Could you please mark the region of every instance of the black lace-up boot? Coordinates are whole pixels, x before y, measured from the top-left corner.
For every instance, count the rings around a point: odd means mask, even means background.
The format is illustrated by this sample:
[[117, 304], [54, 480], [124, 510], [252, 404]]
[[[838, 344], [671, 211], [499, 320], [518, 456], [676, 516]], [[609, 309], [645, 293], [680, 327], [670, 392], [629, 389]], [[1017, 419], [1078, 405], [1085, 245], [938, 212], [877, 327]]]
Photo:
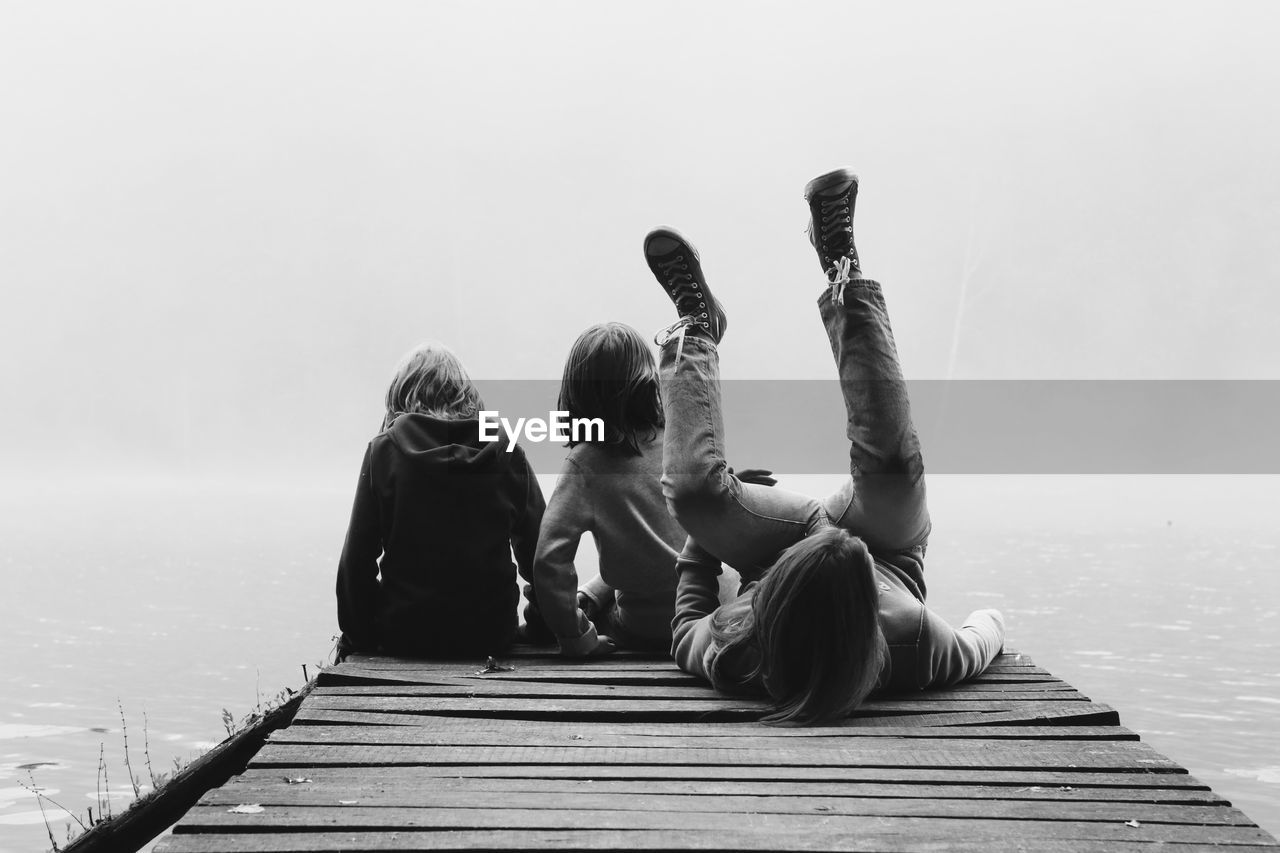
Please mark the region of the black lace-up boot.
[[861, 268], [853, 236], [853, 218], [858, 186], [858, 177], [847, 169], [838, 169], [815, 178], [806, 185], [804, 193], [811, 215], [808, 230], [810, 241], [816, 250], [822, 267], [830, 282], [835, 283], [846, 281]]
[[678, 333], [682, 336], [688, 330], [700, 330], [715, 343], [719, 343], [727, 326], [727, 319], [722, 307], [707, 287], [696, 249], [674, 229], [659, 228], [649, 232], [644, 241], [644, 254], [646, 262], [675, 305], [680, 317], [676, 323], [659, 333], [654, 342], [661, 345]]

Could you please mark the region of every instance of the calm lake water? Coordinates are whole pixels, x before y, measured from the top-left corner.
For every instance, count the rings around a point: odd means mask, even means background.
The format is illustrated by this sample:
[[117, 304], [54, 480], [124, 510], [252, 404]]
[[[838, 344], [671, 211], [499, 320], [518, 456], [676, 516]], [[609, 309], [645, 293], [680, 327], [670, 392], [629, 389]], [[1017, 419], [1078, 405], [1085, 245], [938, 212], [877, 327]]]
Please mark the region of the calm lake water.
[[[350, 476], [303, 484], [120, 478], [88, 482], [5, 483], [0, 489], [0, 537], [4, 584], [0, 615], [5, 662], [0, 674], [0, 852], [48, 849], [50, 840], [36, 800], [23, 786], [37, 785], [52, 800], [81, 816], [105, 788], [118, 811], [133, 797], [124, 752], [142, 784], [225, 737], [222, 708], [240, 717], [285, 687], [296, 687], [329, 654], [335, 630], [333, 580], [350, 503]], [[1010, 647], [1019, 649], [1093, 698], [1118, 708], [1122, 722], [1232, 801], [1272, 834], [1280, 834], [1280, 544], [1280, 477], [944, 477], [930, 478], [934, 531], [929, 553], [930, 604], [956, 622], [976, 607], [997, 606], [1007, 615]], [[834, 477], [793, 477], [783, 485], [823, 495], [837, 484]], [[55, 838], [65, 840], [67, 815], [45, 803]], [[595, 557], [585, 552], [580, 568], [590, 575]]]

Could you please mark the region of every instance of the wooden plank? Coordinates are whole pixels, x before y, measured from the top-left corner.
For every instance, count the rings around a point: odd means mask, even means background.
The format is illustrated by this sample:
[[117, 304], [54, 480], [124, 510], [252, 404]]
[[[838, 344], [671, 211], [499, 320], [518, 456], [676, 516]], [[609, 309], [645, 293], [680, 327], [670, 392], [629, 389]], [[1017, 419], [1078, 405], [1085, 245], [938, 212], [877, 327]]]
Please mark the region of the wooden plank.
[[1201, 788], [1131, 788], [1098, 786], [982, 784], [963, 779], [950, 783], [926, 783], [830, 781], [627, 779], [567, 779], [463, 776], [459, 777], [406, 773], [387, 775], [389, 770], [414, 770], [410, 768], [313, 768], [290, 778], [277, 771], [249, 770], [226, 785], [208, 792], [201, 801], [204, 805], [234, 805], [247, 802], [265, 805], [333, 805], [340, 800], [355, 801], [364, 806], [420, 806], [426, 797], [443, 792], [465, 792], [472, 795], [529, 793], [551, 798], [600, 793], [631, 794], [841, 797], [888, 798], [930, 798], [1173, 804], [1231, 805], [1213, 791]]
[[[683, 819], [690, 828], [732, 827], [734, 817], [754, 820], [767, 814], [800, 827], [796, 818], [883, 817], [901, 818], [910, 817], [1098, 822], [1180, 824], [1200, 826], [1252, 826], [1252, 822], [1238, 810], [1225, 805], [1088, 802], [1056, 801], [1047, 809], [1045, 801], [960, 798], [862, 798], [807, 796], [577, 793], [572, 798], [554, 798], [538, 793], [510, 792], [481, 801], [474, 792], [427, 791], [413, 804], [338, 803], [262, 805], [262, 814], [238, 814], [221, 805], [200, 805], [185, 820], [188, 831], [231, 826], [262, 827], [292, 827], [310, 824], [338, 827], [384, 826], [461, 828], [514, 826], [530, 819], [547, 828], [579, 828], [588, 826], [594, 814], [604, 828], [677, 828]], [[629, 824], [618, 816], [631, 812]], [[482, 819], [473, 814], [478, 811], [489, 812]]]
[[[531, 696], [580, 699], [597, 698], [644, 700], [689, 698], [694, 699], [716, 699], [720, 696], [706, 684], [684, 685], [608, 685], [577, 683], [573, 684], [534, 682], [515, 679], [441, 679], [430, 683], [328, 684], [317, 689], [318, 696]], [[1001, 685], [977, 685], [939, 691], [928, 691], [908, 695], [912, 701], [986, 701], [1004, 699], [1024, 701], [1087, 701], [1086, 697], [1067, 685], [1040, 686], [1021, 683]], [[869, 700], [869, 705], [886, 700], [877, 697]]]
[[[671, 667], [667, 670], [632, 671], [619, 668], [601, 669], [557, 669], [553, 670], [519, 669], [509, 672], [483, 674], [473, 673], [468, 674], [446, 673], [435, 667], [395, 668], [378, 668], [358, 667], [345, 664], [339, 667], [324, 670], [319, 677], [322, 685], [345, 683], [357, 684], [372, 681], [391, 683], [473, 683], [477, 681], [538, 681], [546, 683], [597, 683], [670, 684], [709, 687], [705, 681]], [[1016, 673], [988, 673], [950, 689], [979, 689], [986, 686], [1033, 684], [1053, 685], [1065, 689], [1074, 689], [1061, 680], [1050, 675], [1032, 675]]]
[[[485, 673], [486, 662], [481, 660], [453, 661], [416, 661], [391, 658], [369, 659], [357, 662], [347, 662], [326, 668], [321, 672], [333, 674], [348, 672], [417, 672], [458, 677], [500, 678], [509, 676], [513, 673], [553, 677], [571, 674], [591, 673], [603, 676], [623, 674], [665, 674], [696, 678], [683, 672], [671, 659], [615, 660], [608, 658], [594, 658], [576, 659], [555, 657], [535, 660], [498, 661], [501, 665], [512, 669]], [[1015, 664], [1003, 665], [995, 663], [978, 678], [1000, 676], [1056, 678], [1049, 671], [1037, 666]]]
[[[551, 647], [513, 647], [510, 653], [493, 656], [495, 661], [502, 662], [513, 660], [517, 663], [528, 663], [533, 660], [550, 662], [571, 667], [578, 666], [609, 667], [639, 665], [654, 663], [675, 666], [669, 654], [641, 652], [632, 650], [620, 650], [616, 653], [601, 657], [579, 658], [562, 656]], [[347, 658], [347, 663], [338, 665], [426, 667], [484, 665], [486, 658], [479, 656], [448, 659], [399, 657], [395, 656], [354, 654]], [[1030, 656], [1019, 652], [1006, 650], [994, 658], [986, 671], [996, 671], [1013, 668], [1032, 668], [1039, 669]]]
[[[155, 853], [321, 853], [325, 851], [458, 851], [491, 850], [603, 851], [728, 850], [808, 853], [831, 850], [836, 853], [942, 851], [949, 853], [1074, 853], [1151, 853], [1151, 841], [1114, 832], [1107, 838], [1034, 837], [1033, 833], [972, 835], [974, 828], [949, 824], [917, 828], [911, 835], [872, 825], [855, 832], [829, 832], [821, 829], [786, 833], [735, 830], [670, 832], [641, 830], [509, 830], [398, 832], [385, 833], [324, 831], [273, 833], [176, 834], [160, 842]], [[1226, 849], [1212, 842], [1198, 843], [1177, 842], [1176, 853], [1228, 850], [1232, 853], [1275, 853], [1275, 846], [1232, 839]]]
[[603, 699], [650, 702], [665, 699], [714, 700], [722, 698], [707, 685], [622, 685], [562, 684], [507, 680], [475, 680], [468, 683], [430, 684], [340, 685], [319, 687], [318, 696], [382, 696], [415, 697], [423, 696], [532, 697], [570, 700]]
[[[524, 719], [628, 720], [710, 722], [759, 719], [767, 711], [767, 703], [758, 700], [716, 695], [686, 699], [656, 699], [642, 702], [628, 699], [586, 698], [462, 696], [448, 697], [417, 696], [339, 695], [325, 693], [311, 699], [313, 707], [334, 710], [353, 710]], [[1043, 701], [1004, 699], [948, 699], [931, 697], [906, 700], [878, 700], [865, 703], [854, 712], [855, 717], [953, 712], [987, 713], [1008, 712], [1025, 715], [1051, 709], [1058, 716], [1080, 712], [1086, 703], [1075, 700]]]
[[314, 699], [314, 707], [338, 710], [360, 710], [526, 719], [595, 719], [604, 718], [688, 720], [756, 720], [765, 713], [766, 705], [760, 701], [721, 697], [643, 702], [601, 699], [581, 700], [545, 698], [374, 696], [346, 696], [325, 694]]
[[762, 726], [750, 732], [715, 733], [702, 731], [701, 727], [670, 726], [677, 731], [662, 732], [660, 726], [645, 727], [650, 733], [628, 731], [626, 726], [601, 727], [551, 724], [547, 726], [512, 726], [509, 731], [468, 731], [460, 729], [442, 730], [428, 727], [336, 726], [294, 726], [273, 734], [269, 742], [303, 744], [355, 744], [441, 746], [447, 745], [555, 747], [567, 744], [579, 747], [637, 747], [666, 749], [709, 748], [751, 750], [770, 748], [832, 749], [857, 744], [865, 738], [911, 738], [917, 742], [898, 746], [906, 749], [931, 748], [938, 739], [995, 741], [1016, 746], [1055, 740], [1082, 741], [1138, 741], [1138, 736], [1120, 737], [1109, 727], [1058, 727], [1063, 733], [1083, 730], [1091, 737], [1041, 737], [1026, 727], [1005, 727], [1003, 737], [996, 737], [985, 727], [871, 727], [859, 729], [835, 729], [825, 735], [791, 735], [784, 730]]
[[936, 767], [810, 767], [798, 766], [764, 767], [744, 765], [623, 765], [586, 763], [574, 765], [449, 765], [342, 767], [311, 766], [305, 767], [250, 766], [243, 774], [244, 778], [262, 779], [310, 778], [314, 780], [363, 779], [373, 774], [394, 784], [410, 784], [423, 779], [563, 779], [589, 781], [607, 780], [732, 781], [783, 783], [853, 783], [934, 785], [939, 784], [968, 784], [1020, 788], [1042, 787], [1210, 790], [1207, 786], [1181, 768], [1172, 770], [1127, 768], [1116, 770], [1081, 769], [1053, 770], [1038, 768], [1004, 769]]
[[983, 683], [1006, 682], [1033, 681], [1065, 683], [1061, 679], [1042, 669], [1026, 667], [1027, 668], [1014, 668], [998, 671], [989, 669], [965, 683]]
[[[1111, 818], [1097, 821], [1003, 818], [971, 818], [962, 816], [902, 814], [873, 815], [760, 813], [729, 813], [716, 810], [682, 812], [581, 809], [504, 809], [488, 803], [472, 808], [414, 808], [306, 807], [265, 809], [253, 814], [237, 813], [222, 807], [196, 806], [175, 832], [290, 830], [311, 826], [338, 829], [401, 831], [417, 829], [450, 830], [485, 829], [625, 830], [638, 828], [677, 831], [705, 830], [716, 831], [751, 829], [769, 833], [812, 832], [817, 828], [832, 833], [865, 831], [870, 818], [890, 819], [881, 824], [903, 835], [916, 831], [935, 832], [942, 826], [951, 825], [954, 831], [990, 836], [1005, 835], [1028, 838], [1120, 838], [1155, 841], [1266, 843], [1270, 836], [1253, 825], [1152, 822], [1130, 827], [1127, 820]], [[1226, 816], [1233, 808], [1184, 806], [1171, 808], [1193, 809]], [[929, 806], [926, 801], [885, 801], [886, 805]], [[972, 801], [965, 801], [962, 808], [972, 808]]]
[[709, 687], [706, 681], [675, 669], [646, 671], [616, 670], [517, 670], [513, 672], [488, 674], [443, 673], [435, 669], [375, 669], [343, 667], [324, 671], [318, 678], [321, 685], [380, 683], [386, 684], [405, 683], [473, 683], [491, 680], [504, 681], [532, 681], [544, 683], [575, 684], [613, 684], [695, 686]]
[[785, 748], [738, 749], [689, 747], [670, 749], [656, 746], [600, 748], [568, 745], [549, 747], [504, 746], [318, 745], [268, 742], [251, 766], [292, 766], [327, 765], [340, 766], [458, 764], [547, 764], [706, 765], [838, 767], [854, 766], [1077, 769], [1182, 769], [1143, 742], [1111, 741], [968, 741], [949, 739], [919, 739], [907, 750], [889, 740], [869, 738], [848, 745], [806, 748], [799, 738]]
[[[1119, 731], [1117, 712], [1108, 706], [1092, 703], [1047, 704], [1043, 703], [1022, 703], [1010, 706], [1014, 710], [947, 712], [943, 713], [854, 717], [840, 722], [842, 729], [994, 726], [1018, 725], [1063, 728], [1072, 726], [1113, 727]], [[536, 722], [529, 720], [500, 719], [493, 717], [456, 717], [415, 713], [410, 711], [388, 712], [355, 708], [337, 708], [309, 705], [300, 710], [296, 723], [349, 721], [362, 724], [442, 727], [449, 723], [488, 727], [495, 732], [508, 724]], [[753, 722], [724, 723], [699, 722], [699, 727], [757, 725]], [[770, 731], [814, 732], [814, 729], [793, 729], [772, 726]], [[639, 725], [617, 721], [597, 721], [594, 725]], [[668, 725], [686, 729], [688, 723], [654, 723], [649, 725]], [[557, 721], [553, 718], [536, 721], [549, 724]], [[562, 723], [581, 727], [582, 722]]]
[[1009, 703], [1004, 708], [986, 708], [974, 711], [963, 708], [935, 713], [875, 715], [851, 718], [843, 722], [853, 728], [864, 726], [920, 726], [931, 727], [973, 725], [1038, 725], [1067, 724], [1097, 726], [1119, 726], [1119, 714], [1107, 705], [1081, 702], [1047, 703]]
[[[534, 660], [496, 660], [499, 665], [520, 672], [598, 672], [602, 673], [619, 672], [682, 672], [670, 658], [663, 659], [653, 658], [626, 660], [610, 658], [566, 658], [553, 656]], [[325, 668], [324, 672], [340, 673], [348, 669], [400, 671], [426, 671], [458, 677], [473, 676], [489, 677], [504, 675], [505, 671], [485, 673], [486, 661], [481, 659], [432, 661], [389, 658], [371, 658], [357, 661], [346, 662]]]
[[462, 737], [489, 738], [489, 743], [499, 743], [495, 738], [509, 738], [521, 744], [532, 738], [558, 738], [559, 742], [581, 736], [615, 735], [637, 738], [691, 739], [705, 737], [735, 738], [747, 742], [754, 738], [919, 737], [1116, 740], [1139, 740], [1138, 734], [1119, 726], [1026, 725], [1008, 726], [908, 726], [896, 725], [824, 727], [773, 727], [750, 723], [706, 723], [694, 727], [679, 723], [596, 723], [589, 726], [572, 722], [482, 719], [463, 717], [428, 717], [420, 715], [314, 709], [296, 717], [286, 740], [307, 736], [302, 730], [318, 726], [347, 725], [368, 727], [388, 725], [428, 729], [431, 737], [444, 739], [455, 734]]
[[[490, 656], [496, 660], [542, 658], [573, 661], [579, 658], [567, 658], [559, 654], [556, 645], [550, 644], [537, 646], [524, 644], [518, 644], [510, 647], [501, 654]], [[365, 654], [357, 653], [349, 656], [347, 660], [353, 663], [375, 662], [434, 663], [464, 662], [479, 660], [483, 665], [485, 656], [462, 656], [453, 658], [411, 657], [399, 657], [377, 654]], [[627, 649], [618, 649], [608, 656], [608, 660], [619, 662], [628, 661], [670, 661], [670, 656], [664, 653], [650, 652]]]

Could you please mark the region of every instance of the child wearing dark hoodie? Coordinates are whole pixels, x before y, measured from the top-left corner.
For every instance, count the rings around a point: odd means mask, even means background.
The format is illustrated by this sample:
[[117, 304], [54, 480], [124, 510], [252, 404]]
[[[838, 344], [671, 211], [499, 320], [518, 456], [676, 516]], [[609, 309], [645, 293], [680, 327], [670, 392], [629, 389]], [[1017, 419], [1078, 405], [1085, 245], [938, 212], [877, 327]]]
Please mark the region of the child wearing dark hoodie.
[[386, 414], [382, 431], [370, 441], [363, 460], [349, 526], [337, 573], [339, 659], [352, 652], [441, 657], [478, 656], [502, 652], [517, 637], [517, 568], [525, 582], [527, 639], [551, 641], [530, 585], [534, 554], [545, 505], [541, 489], [520, 446], [508, 452], [510, 438], [503, 433], [496, 442], [481, 440], [478, 414], [484, 404], [456, 355], [441, 344], [428, 343], [409, 353], [397, 368], [386, 396]]

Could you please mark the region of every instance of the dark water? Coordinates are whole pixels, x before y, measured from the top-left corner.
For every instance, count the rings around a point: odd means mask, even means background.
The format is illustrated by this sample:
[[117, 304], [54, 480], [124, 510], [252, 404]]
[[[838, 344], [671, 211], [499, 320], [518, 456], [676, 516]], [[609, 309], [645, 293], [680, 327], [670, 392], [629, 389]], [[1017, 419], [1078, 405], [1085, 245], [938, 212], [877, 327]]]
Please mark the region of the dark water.
[[[243, 715], [327, 658], [334, 633], [332, 578], [349, 508], [347, 476], [332, 481], [265, 485], [129, 478], [85, 483], [6, 484], [0, 498], [4, 594], [0, 598], [0, 632], [6, 659], [0, 674], [0, 851], [46, 849], [50, 841], [30, 785], [79, 816], [99, 803], [101, 753], [109, 798], [118, 811], [133, 796], [124, 750], [141, 785], [224, 737], [221, 710]], [[1280, 532], [1269, 511], [1280, 504], [1280, 478], [1173, 477], [933, 478], [929, 481], [935, 524], [928, 565], [931, 606], [953, 621], [979, 606], [1000, 606], [1008, 621], [1010, 643], [1097, 700], [1118, 707], [1123, 723], [1231, 800], [1271, 833], [1280, 833], [1280, 620]], [[796, 477], [783, 484], [819, 494], [832, 489], [835, 478]], [[58, 840], [64, 839], [67, 816], [46, 802], [47, 815]]]

